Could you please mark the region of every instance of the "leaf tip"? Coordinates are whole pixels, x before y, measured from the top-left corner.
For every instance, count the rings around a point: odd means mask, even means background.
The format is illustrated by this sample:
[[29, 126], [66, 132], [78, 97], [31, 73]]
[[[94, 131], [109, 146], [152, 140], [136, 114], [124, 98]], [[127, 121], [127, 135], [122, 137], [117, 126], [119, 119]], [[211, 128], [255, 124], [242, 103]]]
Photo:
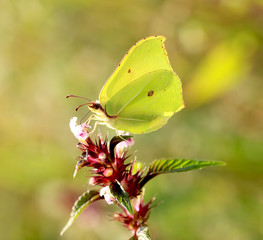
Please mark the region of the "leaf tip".
[[227, 165], [225, 162], [221, 161], [214, 161], [214, 165], [219, 165], [223, 166]]

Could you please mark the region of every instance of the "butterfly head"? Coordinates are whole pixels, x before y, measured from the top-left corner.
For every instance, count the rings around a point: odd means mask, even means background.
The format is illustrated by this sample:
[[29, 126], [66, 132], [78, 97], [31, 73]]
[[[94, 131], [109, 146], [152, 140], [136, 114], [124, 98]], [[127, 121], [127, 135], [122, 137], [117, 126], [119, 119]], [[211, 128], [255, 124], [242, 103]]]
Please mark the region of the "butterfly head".
[[91, 120], [95, 120], [96, 121], [93, 129], [90, 133], [90, 134], [94, 132], [96, 128], [97, 124], [107, 125], [109, 128], [113, 128], [114, 129], [112, 126], [112, 121], [113, 121], [118, 117], [116, 116], [109, 116], [106, 111], [106, 105], [104, 110], [104, 108], [103, 108], [98, 100], [94, 101], [92, 101], [86, 98], [77, 96], [75, 95], [69, 95], [65, 97], [67, 98], [72, 97], [81, 98], [89, 101], [85, 103], [78, 106], [75, 110], [76, 111], [81, 107], [87, 105], [89, 109], [93, 114], [91, 115], [90, 116], [87, 121], [88, 125]]
[[96, 101], [92, 101], [88, 106], [91, 111], [97, 115], [105, 115], [104, 110], [98, 100]]

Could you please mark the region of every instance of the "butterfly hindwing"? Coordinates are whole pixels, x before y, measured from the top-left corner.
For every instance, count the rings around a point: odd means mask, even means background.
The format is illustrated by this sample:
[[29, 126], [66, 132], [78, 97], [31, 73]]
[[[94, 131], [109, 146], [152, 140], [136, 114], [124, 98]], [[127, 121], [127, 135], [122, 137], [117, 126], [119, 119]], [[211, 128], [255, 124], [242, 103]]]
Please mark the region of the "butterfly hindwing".
[[128, 131], [135, 133], [140, 133], [152, 131], [159, 128], [164, 125], [173, 114], [184, 107], [181, 91], [181, 85], [179, 77], [172, 71], [168, 70], [163, 70], [161, 69], [148, 73], [137, 79], [123, 88], [110, 99], [106, 106], [106, 110], [109, 115], [116, 115], [117, 117], [113, 123], [115, 128], [120, 129], [124, 128]]

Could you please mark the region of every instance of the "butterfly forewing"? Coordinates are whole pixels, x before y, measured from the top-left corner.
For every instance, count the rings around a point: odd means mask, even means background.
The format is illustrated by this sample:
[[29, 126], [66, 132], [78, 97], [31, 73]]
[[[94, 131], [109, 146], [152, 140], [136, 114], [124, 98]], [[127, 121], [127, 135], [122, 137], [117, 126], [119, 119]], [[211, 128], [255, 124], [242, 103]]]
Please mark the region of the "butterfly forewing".
[[162, 36], [153, 36], [144, 39], [136, 43], [126, 54], [119, 65], [105, 84], [100, 94], [100, 103], [102, 106], [104, 108], [108, 101], [118, 92], [123, 88], [143, 75], [156, 70], [161, 69], [165, 69], [172, 70], [167, 55], [164, 44], [166, 38]]

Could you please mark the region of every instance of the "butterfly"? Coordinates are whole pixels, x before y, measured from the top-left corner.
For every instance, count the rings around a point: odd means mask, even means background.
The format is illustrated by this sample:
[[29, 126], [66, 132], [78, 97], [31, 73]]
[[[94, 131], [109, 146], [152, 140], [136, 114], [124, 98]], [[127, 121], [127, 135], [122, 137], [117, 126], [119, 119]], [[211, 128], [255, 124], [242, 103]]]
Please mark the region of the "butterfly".
[[113, 73], [103, 87], [99, 95], [99, 101], [92, 101], [86, 104], [93, 113], [87, 121], [95, 120], [94, 129], [95, 131], [97, 124], [107, 125], [107, 127], [135, 134], [141, 134], [154, 131], [164, 126], [172, 115], [184, 108], [181, 80], [171, 67], [166, 50], [164, 45], [166, 38], [162, 36], [150, 36], [135, 43], [125, 55]]

